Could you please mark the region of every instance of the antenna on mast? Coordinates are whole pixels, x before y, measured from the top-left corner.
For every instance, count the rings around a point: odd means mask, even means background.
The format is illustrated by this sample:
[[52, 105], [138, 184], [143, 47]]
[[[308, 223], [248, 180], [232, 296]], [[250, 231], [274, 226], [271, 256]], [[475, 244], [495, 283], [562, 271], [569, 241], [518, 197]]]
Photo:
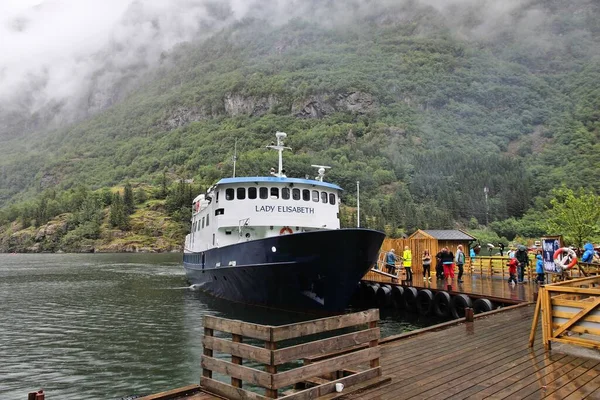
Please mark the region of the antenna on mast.
[[323, 180], [325, 172], [326, 169], [330, 169], [331, 168], [330, 166], [318, 165], [310, 165], [313, 167], [318, 168], [318, 176], [315, 177], [316, 180], [323, 182]]
[[234, 154], [232, 158], [233, 162], [233, 178], [235, 178], [236, 172], [237, 151], [237, 138], [235, 139], [234, 148]]
[[276, 145], [272, 144], [265, 147], [277, 150], [279, 154], [278, 157], [279, 159], [278, 172], [273, 175], [280, 177], [286, 177], [283, 173], [282, 156], [283, 150], [287, 149], [290, 150], [292, 148], [284, 146], [283, 140], [288, 136], [285, 132], [280, 132], [276, 132], [277, 143]]

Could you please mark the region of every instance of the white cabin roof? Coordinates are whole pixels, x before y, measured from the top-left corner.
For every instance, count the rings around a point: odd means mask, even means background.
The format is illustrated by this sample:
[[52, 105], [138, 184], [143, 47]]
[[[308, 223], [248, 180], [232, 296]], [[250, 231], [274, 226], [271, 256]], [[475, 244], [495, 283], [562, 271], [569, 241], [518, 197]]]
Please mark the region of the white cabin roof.
[[247, 177], [225, 178], [222, 179], [217, 182], [216, 186], [243, 183], [277, 183], [288, 184], [292, 183], [297, 184], [303, 184], [333, 189], [342, 191], [343, 189], [337, 185], [331, 183], [323, 182], [316, 180], [293, 178], [281, 177]]

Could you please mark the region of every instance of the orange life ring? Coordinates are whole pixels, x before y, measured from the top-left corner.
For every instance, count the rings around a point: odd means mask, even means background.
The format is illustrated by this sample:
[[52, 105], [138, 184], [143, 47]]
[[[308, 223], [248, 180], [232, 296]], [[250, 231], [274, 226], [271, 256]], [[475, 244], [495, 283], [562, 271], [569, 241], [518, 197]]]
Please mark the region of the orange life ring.
[[[553, 257], [555, 264], [560, 271], [567, 269], [571, 269], [575, 265], [577, 264], [577, 256], [574, 250], [569, 248], [564, 247], [556, 250]], [[566, 255], [562, 255], [566, 253]]]
[[280, 231], [280, 235], [288, 234], [292, 234], [293, 233], [292, 229], [288, 226], [284, 226]]

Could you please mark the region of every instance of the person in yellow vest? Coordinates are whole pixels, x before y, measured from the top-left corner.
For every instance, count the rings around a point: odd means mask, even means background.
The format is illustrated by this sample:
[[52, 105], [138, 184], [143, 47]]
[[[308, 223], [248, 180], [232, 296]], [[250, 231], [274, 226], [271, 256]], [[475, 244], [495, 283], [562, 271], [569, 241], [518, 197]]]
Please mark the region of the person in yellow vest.
[[406, 273], [406, 281], [412, 282], [412, 271], [411, 267], [412, 255], [409, 246], [405, 246], [405, 247], [402, 258], [403, 258], [403, 265], [405, 269]]

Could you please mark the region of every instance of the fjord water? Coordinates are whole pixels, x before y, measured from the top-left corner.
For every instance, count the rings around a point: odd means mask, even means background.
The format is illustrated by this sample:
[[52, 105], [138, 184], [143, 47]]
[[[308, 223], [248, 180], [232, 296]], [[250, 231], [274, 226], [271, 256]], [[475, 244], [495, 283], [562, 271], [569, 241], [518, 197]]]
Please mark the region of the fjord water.
[[[135, 395], [149, 394], [199, 382], [203, 315], [208, 314], [260, 323], [277, 325], [311, 319], [315, 316], [269, 310], [224, 301], [188, 288], [180, 254], [0, 254], [0, 400], [22, 400], [29, 392], [44, 388], [47, 399], [117, 399]], [[382, 337], [415, 328], [393, 313], [381, 316]]]

